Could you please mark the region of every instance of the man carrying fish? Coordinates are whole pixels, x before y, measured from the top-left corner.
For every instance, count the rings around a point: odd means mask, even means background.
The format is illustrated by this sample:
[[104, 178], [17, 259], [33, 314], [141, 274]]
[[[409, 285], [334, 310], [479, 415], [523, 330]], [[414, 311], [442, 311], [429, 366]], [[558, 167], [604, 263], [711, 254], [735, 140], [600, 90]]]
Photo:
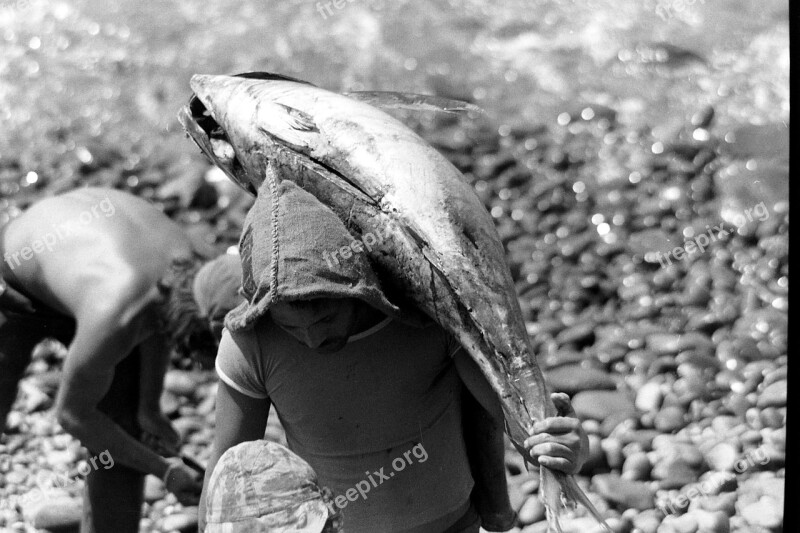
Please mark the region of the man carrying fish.
[[[347, 532], [477, 532], [481, 525], [489, 531], [506, 531], [514, 527], [515, 515], [508, 500], [503, 459], [502, 408], [477, 366], [450, 335], [433, 322], [421, 327], [402, 322], [399, 309], [385, 298], [377, 278], [362, 253], [334, 264], [324, 261], [324, 252], [349, 244], [353, 240], [342, 222], [313, 196], [286, 179], [271, 192], [265, 183], [247, 218], [240, 243], [243, 272], [243, 291], [248, 299], [228, 315], [216, 363], [221, 382], [218, 390], [215, 439], [206, 479], [221, 455], [233, 445], [263, 437], [271, 404], [275, 407], [286, 431], [289, 447], [311, 465], [324, 485], [333, 490]], [[576, 417], [550, 417], [538, 423], [525, 445], [533, 460], [563, 472], [575, 473], [585, 459], [586, 441]], [[480, 480], [484, 503], [480, 516], [472, 502], [473, 474]], [[462, 388], [469, 392], [464, 401], [478, 400], [481, 406], [469, 406], [471, 417], [463, 423]], [[555, 396], [565, 414], [571, 414], [568, 399]]]
[[[250, 309], [229, 317], [230, 338], [223, 338], [217, 370], [229, 378], [221, 390], [222, 425], [214, 453], [242, 438], [258, 438], [266, 416], [265, 408], [273, 403], [287, 429], [288, 442], [336, 489], [345, 488], [366, 459], [390, 461], [418, 441], [430, 454], [424, 468], [447, 475], [415, 479], [410, 468], [380, 487], [399, 492], [382, 500], [383, 491], [346, 505], [361, 530], [391, 531], [419, 527], [424, 531], [439, 531], [470, 522], [468, 494], [472, 481], [462, 445], [471, 441], [452, 402], [463, 383], [497, 422], [502, 412], [510, 439], [527, 456], [540, 457], [540, 491], [550, 525], [556, 528], [563, 500], [580, 502], [602, 523], [601, 517], [571, 475], [582, 463], [586, 440], [576, 420], [563, 416], [569, 402], [550, 396], [534, 356], [503, 248], [492, 219], [470, 185], [449, 161], [405, 125], [382, 111], [380, 107], [459, 109], [459, 105], [418, 95], [375, 93], [336, 94], [305, 82], [270, 73], [251, 73], [234, 76], [194, 75], [190, 83], [195, 94], [178, 116], [189, 135], [228, 176], [256, 197], [271, 196], [276, 205], [299, 194], [285, 185], [310, 194], [329, 211], [321, 225], [309, 214], [292, 226], [307, 251], [296, 252], [297, 243], [276, 229], [288, 211], [269, 208], [273, 221], [258, 217], [251, 219], [251, 233], [262, 232], [262, 240], [243, 234], [240, 244]], [[379, 298], [368, 278], [341, 274], [342, 261], [328, 269], [308, 259], [338, 249], [346, 259], [351, 240], [365, 242], [368, 235], [382, 235], [355, 260], [367, 260], [382, 284]], [[479, 493], [498, 494], [482, 487], [493, 480], [490, 451], [477, 471]], [[408, 330], [409, 310], [419, 310], [438, 326]], [[345, 229], [319, 242], [313, 235], [333, 226], [336, 218]], [[326, 358], [314, 359], [310, 348], [338, 352]], [[420, 511], [409, 519], [396, 505]], [[404, 519], [388, 528], [376, 519]], [[297, 339], [307, 348], [298, 354]], [[313, 386], [295, 381], [313, 379]]]
[[31, 359], [33, 348], [46, 337], [56, 338], [69, 346], [56, 402], [56, 415], [61, 425], [91, 451], [104, 450], [114, 458], [114, 468], [96, 470], [87, 477], [82, 530], [138, 532], [143, 498], [144, 475], [158, 475], [183, 504], [197, 502], [201, 486], [197, 472], [185, 465], [180, 458], [160, 455], [177, 455], [178, 436], [158, 405], [172, 346], [188, 355], [213, 357], [225, 313], [239, 302], [238, 287], [241, 275], [238, 258], [224, 256], [202, 266], [183, 230], [153, 205], [119, 190], [85, 188], [42, 200], [0, 228], [2, 263], [0, 298], [0, 430], [16, 396], [17, 384]]

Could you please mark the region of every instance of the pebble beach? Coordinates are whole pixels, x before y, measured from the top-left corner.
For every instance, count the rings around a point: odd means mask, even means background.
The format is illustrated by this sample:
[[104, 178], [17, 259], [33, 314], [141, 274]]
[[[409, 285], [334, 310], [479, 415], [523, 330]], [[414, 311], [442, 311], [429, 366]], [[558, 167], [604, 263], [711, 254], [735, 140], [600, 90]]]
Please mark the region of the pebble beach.
[[[263, 5], [244, 2], [108, 3], [32, 0], [0, 4], [0, 225], [37, 199], [83, 185], [117, 187], [149, 199], [178, 221], [209, 256], [234, 248], [251, 199], [206, 162], [182, 132], [174, 115], [189, 96], [189, 75], [264, 70], [283, 72], [334, 90], [405, 90], [467, 99], [485, 108], [486, 116], [400, 115], [463, 171], [497, 224], [539, 363], [552, 390], [568, 393], [590, 439], [590, 458], [578, 477], [581, 485], [616, 533], [777, 533], [783, 531], [788, 346], [789, 94], [788, 9], [784, 3], [690, 2], [512, 2], [500, 9], [479, 1], [434, 2], [421, 9], [408, 2], [351, 1], [324, 17], [310, 1]], [[48, 340], [37, 347], [0, 444], [0, 533], [77, 530], [84, 477], [93, 469], [105, 467], [56, 423], [52, 410], [65, 352], [63, 345]], [[205, 464], [213, 435], [216, 376], [177, 358], [166, 376], [162, 406], [182, 437], [182, 452]], [[181, 506], [156, 477], [147, 477], [141, 532], [196, 531], [197, 508]], [[538, 473], [529, 471], [509, 444], [506, 465], [512, 501], [525, 533], [547, 532], [544, 507], [537, 498]], [[601, 532], [582, 508], [561, 520], [565, 533]], [[265, 438], [285, 443], [277, 415], [272, 414]]]

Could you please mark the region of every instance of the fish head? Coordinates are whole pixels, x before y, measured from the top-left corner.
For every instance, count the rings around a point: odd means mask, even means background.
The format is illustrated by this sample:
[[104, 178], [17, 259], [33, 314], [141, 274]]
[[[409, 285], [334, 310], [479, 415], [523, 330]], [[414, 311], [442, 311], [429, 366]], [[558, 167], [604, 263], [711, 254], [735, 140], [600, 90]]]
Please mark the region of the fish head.
[[255, 196], [258, 186], [250, 183], [245, 171], [227, 134], [211, 114], [197, 95], [193, 94], [188, 104], [182, 107], [178, 114], [178, 118], [187, 134], [198, 146], [210, 162], [222, 170], [231, 180], [250, 194]]
[[306, 82], [276, 74], [255, 72], [230, 76], [224, 75], [194, 75], [189, 83], [194, 92], [188, 104], [180, 110], [178, 117], [185, 130], [211, 162], [220, 168], [235, 183], [254, 196], [263, 182], [267, 159], [278, 156], [283, 151], [291, 151], [295, 144], [303, 142], [299, 135], [316, 129], [310, 117], [276, 102], [276, 86], [312, 86]]

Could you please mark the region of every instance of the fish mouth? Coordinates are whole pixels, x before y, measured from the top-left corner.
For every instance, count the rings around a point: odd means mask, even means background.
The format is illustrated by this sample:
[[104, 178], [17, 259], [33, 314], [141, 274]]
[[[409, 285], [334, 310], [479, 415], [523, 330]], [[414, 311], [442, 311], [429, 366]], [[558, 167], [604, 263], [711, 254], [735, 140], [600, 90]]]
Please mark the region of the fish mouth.
[[[190, 98], [189, 102], [181, 108], [178, 114], [178, 118], [188, 135], [198, 146], [211, 163], [219, 167], [233, 181], [240, 187], [255, 197], [257, 192], [251, 180], [247, 177], [245, 168], [235, 151], [234, 146], [225, 130], [217, 121], [212, 112], [195, 91]], [[308, 82], [280, 74], [265, 72], [246, 72], [231, 75], [231, 77], [271, 81], [279, 80], [299, 83], [314, 86]]]
[[181, 108], [178, 114], [178, 118], [187, 134], [198, 146], [209, 161], [221, 169], [232, 181], [251, 195], [256, 196], [257, 192], [247, 178], [245, 170], [237, 156], [232, 143], [224, 129], [215, 119], [212, 114], [197, 95], [193, 94], [188, 103]]

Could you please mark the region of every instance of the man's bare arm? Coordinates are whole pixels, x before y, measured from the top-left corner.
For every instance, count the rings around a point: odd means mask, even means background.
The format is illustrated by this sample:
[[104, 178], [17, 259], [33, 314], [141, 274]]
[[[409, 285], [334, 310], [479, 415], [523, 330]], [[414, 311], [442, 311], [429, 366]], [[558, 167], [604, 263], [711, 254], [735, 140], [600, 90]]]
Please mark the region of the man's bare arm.
[[135, 330], [121, 326], [118, 313], [98, 311], [90, 317], [79, 321], [75, 337], [69, 348], [64, 367], [64, 379], [57, 398], [56, 407], [58, 419], [62, 426], [81, 441], [88, 449], [109, 451], [116, 461], [141, 472], [163, 477], [169, 465], [165, 459], [143, 445], [135, 438], [126, 432], [98, 409], [98, 404], [109, 390], [113, 380], [115, 366], [134, 349], [137, 336]]
[[199, 529], [202, 533], [205, 526], [205, 516], [207, 488], [208, 481], [220, 457], [230, 448], [242, 442], [263, 439], [266, 428], [271, 404], [270, 399], [258, 399], [247, 396], [220, 381], [218, 388], [216, 400], [216, 425], [212, 452], [206, 470], [199, 510]]

